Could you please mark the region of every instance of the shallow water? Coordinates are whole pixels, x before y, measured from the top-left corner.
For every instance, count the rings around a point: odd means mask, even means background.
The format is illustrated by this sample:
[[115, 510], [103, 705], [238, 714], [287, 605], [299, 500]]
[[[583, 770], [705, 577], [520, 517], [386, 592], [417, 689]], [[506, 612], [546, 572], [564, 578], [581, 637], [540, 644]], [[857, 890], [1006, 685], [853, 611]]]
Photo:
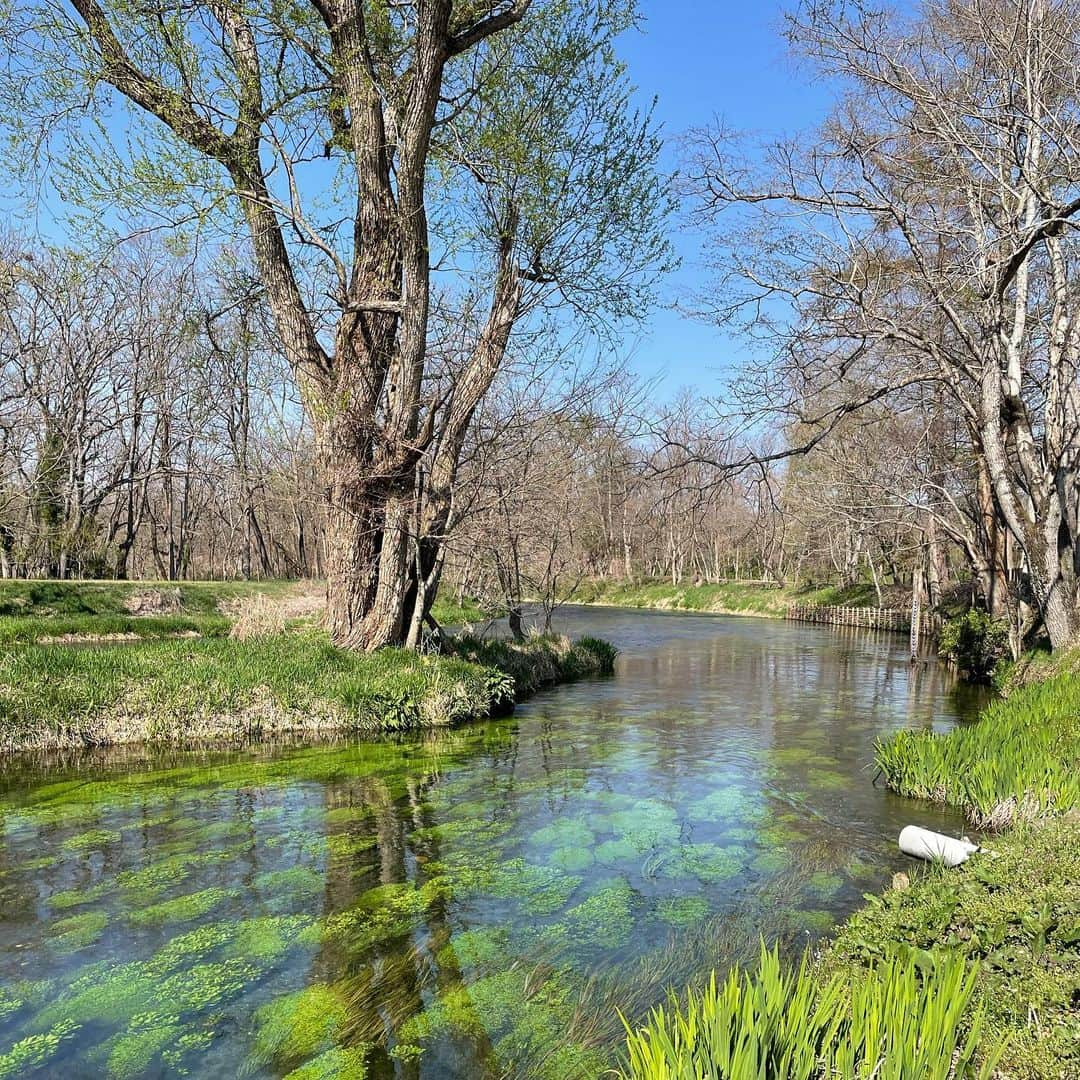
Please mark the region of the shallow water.
[[607, 637], [622, 649], [616, 677], [553, 690], [520, 707], [515, 717], [422, 739], [229, 753], [107, 754], [13, 761], [0, 773], [0, 1076], [219, 1077], [598, 1077], [621, 1037], [616, 1005], [633, 1016], [662, 998], [664, 989], [752, 955], [760, 933], [796, 951], [832, 926], [900, 865], [894, 838], [911, 821], [956, 833], [962, 824], [949, 812], [895, 798], [873, 784], [872, 739], [903, 725], [944, 730], [978, 706], [936, 663], [911, 668], [901, 636], [758, 620], [568, 608], [557, 628]]

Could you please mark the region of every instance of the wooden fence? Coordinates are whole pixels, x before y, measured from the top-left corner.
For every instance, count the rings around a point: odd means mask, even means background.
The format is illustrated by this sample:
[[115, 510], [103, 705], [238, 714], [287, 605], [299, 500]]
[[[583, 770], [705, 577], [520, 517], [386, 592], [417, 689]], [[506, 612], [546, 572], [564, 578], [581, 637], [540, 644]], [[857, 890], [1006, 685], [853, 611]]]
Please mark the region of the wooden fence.
[[787, 616], [789, 620], [813, 623], [879, 629], [901, 632], [908, 632], [911, 628], [912, 622], [910, 612], [894, 609], [812, 604], [793, 604], [788, 609]]

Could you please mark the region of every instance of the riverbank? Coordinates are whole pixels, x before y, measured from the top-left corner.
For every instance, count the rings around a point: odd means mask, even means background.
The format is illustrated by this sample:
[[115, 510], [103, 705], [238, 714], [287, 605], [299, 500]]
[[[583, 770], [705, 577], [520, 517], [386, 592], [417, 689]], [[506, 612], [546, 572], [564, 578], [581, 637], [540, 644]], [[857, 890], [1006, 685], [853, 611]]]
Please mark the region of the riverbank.
[[[237, 622], [246, 616], [270, 617], [284, 629], [318, 625], [326, 601], [322, 582], [299, 581], [190, 582], [142, 581], [0, 580], [0, 647], [31, 644], [68, 644], [228, 636]], [[437, 600], [432, 614], [442, 626], [482, 622], [486, 614], [471, 598], [460, 603], [449, 597]]]
[[586, 581], [576, 586], [567, 602], [577, 604], [692, 612], [784, 618], [792, 604], [810, 604], [867, 607], [906, 607], [911, 601], [902, 590], [887, 589], [880, 604], [872, 585], [859, 585], [850, 587], [776, 586], [743, 582], [674, 585], [667, 581], [630, 582], [611, 579]]
[[214, 638], [80, 647], [32, 645], [9, 650], [0, 660], [0, 752], [141, 742], [163, 744], [242, 741], [289, 733], [375, 733], [448, 725], [510, 711], [514, 703], [543, 686], [612, 671], [614, 649], [590, 638], [573, 643], [553, 635], [518, 643], [451, 638], [443, 655], [421, 655], [403, 650], [384, 650], [370, 656], [337, 649], [319, 631], [307, 630], [244, 641]]
[[[1004, 830], [982, 840], [983, 851], [957, 870], [915, 865], [840, 927], [833, 942], [812, 959], [803, 974], [784, 970], [765, 956], [759, 968], [653, 1014], [648, 1025], [629, 1036], [624, 1077], [645, 1080], [707, 1074], [707, 1063], [723, 1063], [726, 1075], [754, 1074], [758, 1060], [799, 1060], [786, 1075], [810, 1079], [846, 1061], [849, 1074], [949, 1079], [968, 1061], [975, 1076], [1060, 1080], [1080, 1074], [1080, 833], [1076, 779], [1080, 772], [1080, 681], [1067, 663], [1057, 675], [992, 704], [976, 724], [943, 735], [903, 732], [878, 744], [876, 757], [889, 785], [899, 792], [962, 807], [969, 819]], [[934, 1061], [920, 1058], [929, 1021], [940, 1039]]]

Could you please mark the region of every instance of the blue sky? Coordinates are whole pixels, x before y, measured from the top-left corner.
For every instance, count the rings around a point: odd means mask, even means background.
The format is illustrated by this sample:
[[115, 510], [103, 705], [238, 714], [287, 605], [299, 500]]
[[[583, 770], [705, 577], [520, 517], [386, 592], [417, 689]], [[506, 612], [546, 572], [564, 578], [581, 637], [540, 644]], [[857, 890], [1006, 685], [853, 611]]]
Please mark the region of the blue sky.
[[[684, 132], [718, 117], [734, 130], [764, 137], [803, 130], [819, 121], [829, 105], [828, 91], [797, 70], [788, 57], [782, 33], [784, 2], [773, 0], [639, 0], [644, 18], [642, 29], [625, 34], [621, 50], [644, 107], [657, 97], [657, 114], [669, 143], [664, 167], [673, 171], [679, 166], [678, 139]], [[680, 230], [674, 238], [684, 266], [665, 283], [662, 303], [645, 318], [642, 329], [627, 336], [624, 347], [631, 366], [644, 377], [658, 380], [658, 396], [667, 398], [686, 385], [705, 395], [719, 390], [724, 372], [735, 364], [747, 345], [720, 329], [680, 315], [670, 307], [678, 298], [689, 298], [703, 279], [698, 238]], [[59, 207], [47, 199], [24, 225], [40, 228], [46, 235], [62, 231], [52, 214], [63, 217]], [[9, 208], [0, 192], [0, 214]]]
[[[625, 35], [621, 52], [645, 103], [657, 96], [657, 115], [671, 144], [685, 131], [719, 116], [733, 130], [760, 136], [797, 132], [820, 121], [830, 103], [827, 92], [798, 71], [788, 58], [782, 32], [782, 13], [789, 6], [778, 2], [685, 0], [641, 0], [645, 21], [641, 31]], [[651, 313], [645, 332], [627, 342], [633, 368], [648, 377], [660, 376], [660, 393], [665, 397], [690, 384], [705, 394], [719, 387], [725, 368], [736, 362], [745, 345], [721, 331], [662, 308]], [[665, 287], [667, 303], [693, 290], [702, 279], [698, 238], [681, 231], [675, 241], [685, 264]], [[677, 147], [669, 145], [667, 168], [678, 166]]]

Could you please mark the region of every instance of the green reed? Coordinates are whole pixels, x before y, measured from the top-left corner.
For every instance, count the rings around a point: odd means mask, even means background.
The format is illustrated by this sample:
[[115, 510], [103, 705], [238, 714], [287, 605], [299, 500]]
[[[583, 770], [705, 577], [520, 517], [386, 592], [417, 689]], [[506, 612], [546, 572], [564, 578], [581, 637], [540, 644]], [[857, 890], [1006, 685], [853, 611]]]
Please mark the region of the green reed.
[[[924, 971], [925, 959], [895, 957], [881, 963], [854, 979], [845, 972], [824, 980], [805, 957], [795, 969], [781, 962], [778, 951], [762, 946], [758, 968], [749, 972], [734, 970], [720, 983], [714, 975], [704, 990], [654, 1010], [643, 1028], [628, 1031], [626, 1059], [620, 1075], [624, 1080], [759, 1080], [762, 1076], [801, 1080], [840, 1076], [853, 1080], [948, 1080], [953, 1077], [990, 1078], [1004, 1048], [983, 1038], [983, 1010], [966, 1017], [978, 977], [978, 968], [958, 956], [944, 956]], [[981, 1064], [973, 1064], [977, 1047]]]

